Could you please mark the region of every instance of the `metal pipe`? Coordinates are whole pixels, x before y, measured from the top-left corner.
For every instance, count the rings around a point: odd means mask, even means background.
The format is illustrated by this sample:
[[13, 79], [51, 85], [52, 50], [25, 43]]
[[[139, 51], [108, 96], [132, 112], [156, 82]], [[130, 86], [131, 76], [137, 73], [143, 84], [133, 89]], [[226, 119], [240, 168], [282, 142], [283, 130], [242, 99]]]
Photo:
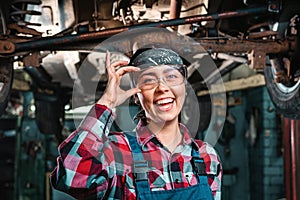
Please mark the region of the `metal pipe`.
[[[300, 180], [300, 120], [298, 120], [297, 127], [297, 133], [295, 139], [296, 155], [296, 172], [295, 187], [298, 187], [299, 190]], [[294, 194], [296, 199], [298, 200], [300, 199], [300, 195], [299, 191], [296, 191], [296, 189]]]
[[262, 7], [243, 9], [235, 11], [216, 14], [211, 14], [192, 16], [187, 17], [183, 18], [173, 19], [163, 21], [144, 24], [139, 24], [131, 26], [125, 26], [118, 28], [107, 29], [102, 31], [86, 33], [66, 36], [54, 37], [47, 37], [25, 42], [15, 43], [14, 51], [6, 51], [11, 54], [26, 51], [43, 50], [49, 50], [56, 49], [53, 47], [57, 47], [63, 45], [75, 45], [81, 42], [88, 42], [95, 41], [99, 42], [104, 39], [127, 30], [138, 28], [149, 27], [165, 27], [181, 25], [185, 24], [189, 24], [204, 21], [210, 21], [218, 19], [222, 19], [236, 17], [244, 16], [254, 14], [266, 13], [268, 9], [266, 5]]
[[[180, 18], [181, 7], [182, 5], [182, 0], [171, 0], [170, 5], [170, 14], [169, 19], [173, 19]], [[177, 26], [175, 27], [171, 27], [175, 30], [179, 29], [178, 28]]]
[[284, 124], [284, 131], [283, 129], [284, 137], [284, 161], [285, 185], [285, 195], [287, 200], [291, 200], [291, 193], [292, 195], [291, 186], [291, 177], [289, 173], [290, 169], [291, 157], [291, 151], [290, 146], [291, 148], [290, 133], [290, 120], [286, 118], [283, 118]]
[[285, 118], [284, 119], [284, 157], [285, 175], [285, 179], [286, 199], [289, 200], [298, 200], [300, 199], [300, 195], [297, 191], [297, 185], [299, 184], [300, 180], [300, 146], [299, 148], [300, 142], [300, 130], [299, 132], [300, 125], [300, 121], [298, 120], [293, 120]]
[[296, 147], [295, 136], [297, 131], [296, 128], [295, 124], [295, 120], [291, 120], [290, 124], [291, 126], [291, 138], [290, 136], [291, 144], [291, 177], [292, 195], [292, 200], [297, 200], [296, 193], [296, 169]]

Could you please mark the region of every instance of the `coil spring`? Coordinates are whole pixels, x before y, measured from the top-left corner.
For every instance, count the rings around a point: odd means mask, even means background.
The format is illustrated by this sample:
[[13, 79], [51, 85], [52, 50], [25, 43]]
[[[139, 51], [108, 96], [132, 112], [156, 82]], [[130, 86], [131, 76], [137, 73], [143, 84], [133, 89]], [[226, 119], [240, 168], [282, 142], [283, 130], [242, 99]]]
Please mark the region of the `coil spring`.
[[34, 5], [39, 5], [42, 3], [41, 0], [14, 0], [11, 5], [11, 10], [10, 15], [11, 19], [15, 22], [20, 26], [41, 26], [41, 24], [37, 23], [33, 23], [26, 21], [25, 20], [25, 15], [41, 15], [41, 12], [32, 10], [27, 10], [27, 7], [29, 4]]

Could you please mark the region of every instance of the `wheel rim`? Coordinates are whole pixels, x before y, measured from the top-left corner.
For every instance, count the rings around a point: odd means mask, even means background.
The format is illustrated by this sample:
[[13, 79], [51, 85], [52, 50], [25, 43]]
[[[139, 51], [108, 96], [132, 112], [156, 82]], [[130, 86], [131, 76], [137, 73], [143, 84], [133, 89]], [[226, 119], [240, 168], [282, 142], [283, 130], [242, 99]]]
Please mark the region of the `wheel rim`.
[[[296, 91], [300, 84], [300, 79], [298, 79], [298, 81], [294, 84], [292, 85], [294, 86], [286, 86], [285, 84], [281, 83], [276, 83], [277, 88], [281, 91], [280, 92], [287, 94], [294, 93], [292, 92]], [[276, 75], [276, 70], [273, 66], [272, 68], [272, 75], [274, 78], [274, 80], [277, 76]]]

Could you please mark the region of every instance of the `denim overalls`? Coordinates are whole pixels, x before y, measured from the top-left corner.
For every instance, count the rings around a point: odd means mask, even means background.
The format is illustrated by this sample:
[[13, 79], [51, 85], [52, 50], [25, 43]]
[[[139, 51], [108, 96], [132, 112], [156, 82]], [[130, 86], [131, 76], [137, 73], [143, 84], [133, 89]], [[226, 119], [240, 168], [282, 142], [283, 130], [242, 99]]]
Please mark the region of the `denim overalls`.
[[194, 173], [197, 174], [198, 180], [198, 184], [196, 185], [185, 188], [180, 188], [172, 190], [155, 191], [151, 191], [150, 188], [147, 175], [148, 165], [147, 161], [144, 158], [142, 153], [141, 148], [138, 144], [136, 137], [129, 133], [125, 133], [129, 141], [130, 146], [132, 150], [132, 154], [134, 163], [133, 168], [135, 177], [136, 195], [136, 199], [165, 200], [163, 199], [180, 200], [184, 200], [188, 199], [197, 200], [214, 200], [212, 192], [208, 183], [207, 176], [205, 170], [205, 165], [203, 161], [200, 157], [198, 152], [193, 148], [192, 152], [194, 165]]

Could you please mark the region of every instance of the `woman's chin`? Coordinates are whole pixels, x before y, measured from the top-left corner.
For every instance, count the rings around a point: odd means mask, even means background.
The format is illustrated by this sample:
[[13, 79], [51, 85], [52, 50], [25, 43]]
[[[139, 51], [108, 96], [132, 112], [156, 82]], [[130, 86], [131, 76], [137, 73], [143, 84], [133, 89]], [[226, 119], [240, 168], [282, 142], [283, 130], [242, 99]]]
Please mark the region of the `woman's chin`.
[[157, 114], [154, 118], [153, 117], [151, 121], [158, 124], [163, 124], [167, 123], [172, 122], [175, 120], [177, 123], [178, 119], [178, 113], [177, 115], [174, 113], [164, 113], [162, 114]]

